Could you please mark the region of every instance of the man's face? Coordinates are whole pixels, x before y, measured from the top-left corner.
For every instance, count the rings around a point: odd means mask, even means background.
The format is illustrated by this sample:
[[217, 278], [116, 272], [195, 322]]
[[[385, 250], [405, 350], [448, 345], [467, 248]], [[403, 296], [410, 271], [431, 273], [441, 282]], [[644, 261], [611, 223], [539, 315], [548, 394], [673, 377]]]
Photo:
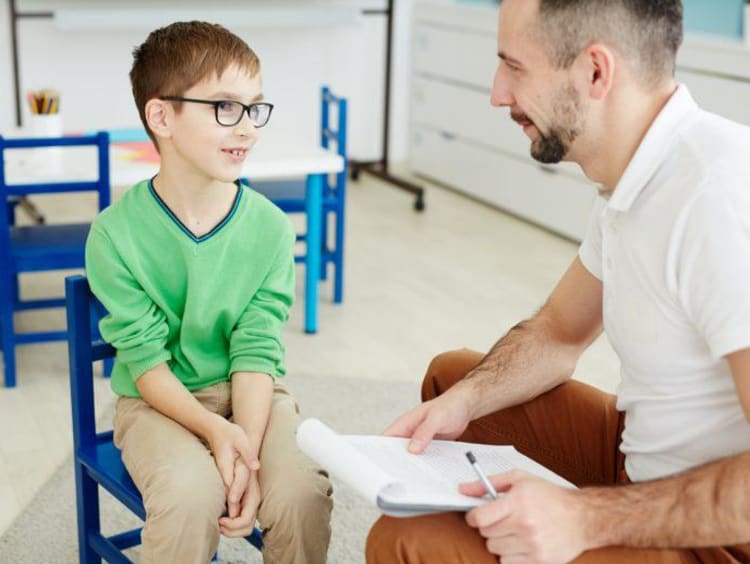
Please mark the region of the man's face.
[[564, 159], [570, 160], [570, 151], [575, 141], [584, 130], [585, 123], [581, 97], [574, 83], [569, 69], [554, 69], [542, 47], [534, 27], [538, 17], [538, 0], [504, 0], [500, 13], [498, 40], [498, 55], [500, 59], [493, 85], [491, 103], [498, 107], [509, 107], [511, 118], [519, 124], [531, 141], [531, 156], [542, 163], [557, 163]]

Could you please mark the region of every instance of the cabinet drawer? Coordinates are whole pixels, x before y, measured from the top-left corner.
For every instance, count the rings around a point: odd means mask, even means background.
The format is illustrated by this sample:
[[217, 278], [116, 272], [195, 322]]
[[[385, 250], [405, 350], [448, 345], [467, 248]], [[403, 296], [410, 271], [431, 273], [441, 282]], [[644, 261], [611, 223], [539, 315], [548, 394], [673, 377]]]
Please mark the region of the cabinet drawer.
[[684, 70], [678, 70], [677, 75], [678, 79], [689, 87], [691, 93], [701, 107], [706, 110], [738, 122], [750, 125], [750, 81], [744, 82], [709, 76]]
[[473, 31], [435, 27], [418, 23], [414, 28], [413, 51], [414, 71], [441, 77], [447, 80], [471, 85], [484, 89], [490, 89], [498, 62], [497, 53], [497, 46], [495, 34], [483, 34]]
[[438, 26], [460, 28], [470, 31], [474, 31], [494, 36], [497, 31], [499, 11], [499, 4], [494, 6], [484, 2], [458, 2], [454, 0], [417, 0], [414, 4], [414, 21]]
[[412, 135], [410, 164], [413, 171], [490, 204], [518, 215], [572, 239], [581, 240], [584, 236], [589, 214], [596, 192], [592, 185], [530, 162], [524, 162], [510, 155], [472, 144], [449, 134], [422, 128], [415, 128]]

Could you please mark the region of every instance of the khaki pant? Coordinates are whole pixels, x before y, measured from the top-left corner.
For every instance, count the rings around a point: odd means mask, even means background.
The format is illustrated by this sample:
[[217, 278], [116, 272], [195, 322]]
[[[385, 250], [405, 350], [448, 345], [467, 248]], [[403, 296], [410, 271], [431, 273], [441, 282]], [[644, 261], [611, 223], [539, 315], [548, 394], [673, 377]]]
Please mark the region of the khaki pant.
[[[615, 397], [579, 382], [570, 381], [525, 404], [496, 412], [472, 422], [459, 440], [487, 444], [512, 444], [519, 450], [577, 485], [610, 485], [628, 480], [624, 469], [624, 457], [618, 449], [624, 416], [615, 409]], [[486, 550], [485, 541], [477, 531], [467, 525], [463, 513], [445, 513], [408, 519], [381, 517], [371, 529], [367, 543], [367, 562], [374, 564], [420, 564], [444, 562], [454, 564], [497, 564], [498, 559]], [[611, 564], [628, 563], [653, 564], [750, 562], [750, 544], [738, 547], [685, 550], [659, 550], [612, 547], [586, 552], [574, 561], [579, 564]], [[429, 368], [422, 387], [422, 397], [425, 402], [443, 393], [480, 362], [484, 354], [462, 349], [435, 357]]]
[[[117, 400], [114, 424], [115, 445], [121, 449], [124, 463], [142, 495], [147, 517], [142, 533], [142, 559], [143, 563], [170, 564], [207, 563], [216, 551], [220, 536], [218, 519], [226, 510], [225, 489], [211, 453], [199, 438], [176, 422], [153, 409], [140, 399], [122, 397]], [[325, 472], [313, 464], [296, 446], [295, 434], [298, 424], [298, 406], [283, 386], [275, 385], [268, 425], [260, 453], [259, 483], [262, 497], [257, 516], [263, 534], [265, 563], [325, 563], [330, 536], [330, 516], [332, 509], [332, 487]], [[206, 409], [226, 417], [231, 417], [231, 383], [225, 382], [196, 391], [194, 395]]]

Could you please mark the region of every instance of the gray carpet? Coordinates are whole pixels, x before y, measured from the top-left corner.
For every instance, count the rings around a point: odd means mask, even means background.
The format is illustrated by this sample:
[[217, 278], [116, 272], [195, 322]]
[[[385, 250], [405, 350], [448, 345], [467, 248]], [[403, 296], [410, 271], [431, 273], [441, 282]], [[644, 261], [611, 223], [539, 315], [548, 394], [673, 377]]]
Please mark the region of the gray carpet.
[[[399, 382], [385, 382], [318, 376], [298, 376], [287, 380], [287, 384], [300, 403], [304, 417], [316, 416], [338, 431], [353, 433], [378, 433], [399, 414], [416, 403], [419, 397], [418, 385]], [[69, 458], [50, 479], [15, 522], [0, 539], [0, 563], [56, 564], [77, 562], [76, 518], [74, 484], [72, 464]], [[333, 533], [329, 556], [330, 564], [348, 564], [362, 562], [365, 539], [370, 526], [378, 515], [378, 511], [334, 478], [334, 496]], [[139, 520], [104, 492], [101, 496], [102, 529], [109, 534], [138, 526]], [[219, 563], [262, 562], [260, 554], [242, 540], [222, 539], [219, 549]], [[139, 562], [138, 547], [127, 552], [132, 561]]]

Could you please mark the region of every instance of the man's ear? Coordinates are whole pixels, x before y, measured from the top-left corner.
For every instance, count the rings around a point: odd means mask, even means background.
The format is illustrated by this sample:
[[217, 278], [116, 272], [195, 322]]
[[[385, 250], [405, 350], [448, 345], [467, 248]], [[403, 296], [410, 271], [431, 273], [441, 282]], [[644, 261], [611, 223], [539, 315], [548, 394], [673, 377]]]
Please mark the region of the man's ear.
[[614, 83], [616, 64], [615, 54], [611, 48], [601, 43], [593, 43], [582, 51], [580, 58], [580, 63], [584, 74], [589, 95], [592, 99], [599, 100], [606, 98]]
[[167, 139], [171, 137], [172, 110], [168, 102], [154, 98], [152, 98], [146, 104], [144, 112], [147, 124], [156, 137], [163, 139]]

